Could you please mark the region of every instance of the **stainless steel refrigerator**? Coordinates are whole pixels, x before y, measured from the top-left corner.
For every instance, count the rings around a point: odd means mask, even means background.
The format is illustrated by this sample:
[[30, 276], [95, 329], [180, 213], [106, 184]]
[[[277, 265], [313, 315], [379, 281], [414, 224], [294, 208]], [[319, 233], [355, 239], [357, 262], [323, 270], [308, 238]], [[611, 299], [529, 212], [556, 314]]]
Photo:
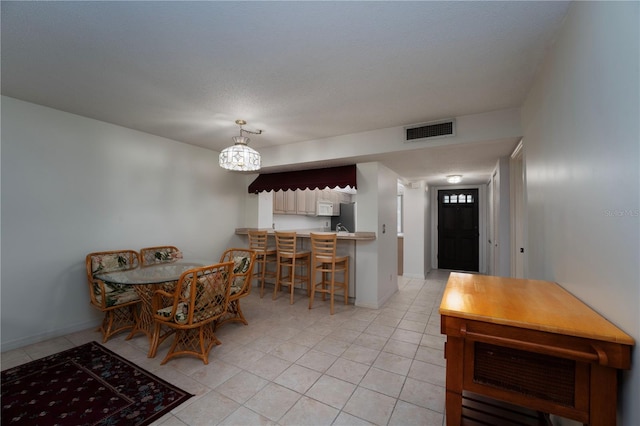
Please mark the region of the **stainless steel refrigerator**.
[[331, 229], [335, 230], [338, 223], [347, 228], [349, 232], [356, 232], [356, 203], [340, 203], [340, 216], [333, 216], [331, 219]]

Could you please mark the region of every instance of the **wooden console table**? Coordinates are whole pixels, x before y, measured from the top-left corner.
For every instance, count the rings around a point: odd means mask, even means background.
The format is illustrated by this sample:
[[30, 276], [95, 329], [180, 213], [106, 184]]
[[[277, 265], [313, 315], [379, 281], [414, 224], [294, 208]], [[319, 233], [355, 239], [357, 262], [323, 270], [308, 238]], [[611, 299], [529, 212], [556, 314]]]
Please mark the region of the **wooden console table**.
[[445, 347], [446, 369], [446, 417], [448, 426], [457, 426], [465, 423], [462, 415], [463, 393], [470, 392], [538, 411], [553, 414], [594, 426], [616, 424], [617, 369], [630, 369], [633, 339], [557, 284], [545, 281], [517, 279], [451, 272], [440, 307], [441, 332], [447, 336]]

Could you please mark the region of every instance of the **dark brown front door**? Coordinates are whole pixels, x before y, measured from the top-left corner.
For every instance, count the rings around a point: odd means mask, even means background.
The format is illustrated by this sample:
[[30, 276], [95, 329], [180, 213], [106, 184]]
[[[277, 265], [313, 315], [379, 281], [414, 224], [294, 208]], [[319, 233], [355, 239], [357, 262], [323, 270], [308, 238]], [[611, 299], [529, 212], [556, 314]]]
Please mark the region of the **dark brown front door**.
[[458, 189], [456, 190], [438, 190], [438, 268], [468, 271], [479, 271], [479, 242], [478, 189]]

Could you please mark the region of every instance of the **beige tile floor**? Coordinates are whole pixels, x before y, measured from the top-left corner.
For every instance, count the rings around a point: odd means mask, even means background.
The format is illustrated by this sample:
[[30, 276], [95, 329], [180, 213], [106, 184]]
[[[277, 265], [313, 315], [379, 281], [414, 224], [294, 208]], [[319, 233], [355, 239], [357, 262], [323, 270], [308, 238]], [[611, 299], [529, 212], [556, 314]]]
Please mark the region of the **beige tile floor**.
[[[162, 344], [155, 359], [147, 359], [148, 340], [141, 334], [127, 342], [125, 333], [112, 338], [105, 346], [195, 396], [153, 424], [166, 426], [181, 425], [404, 425], [441, 426], [444, 421], [445, 381], [444, 338], [441, 334], [438, 308], [449, 272], [433, 270], [424, 281], [399, 277], [399, 290], [381, 309], [375, 310], [336, 303], [336, 314], [330, 317], [328, 302], [317, 301], [309, 311], [306, 295], [299, 292], [292, 306], [284, 293], [274, 302], [269, 292], [262, 300], [256, 290], [240, 303], [250, 325], [235, 323], [224, 325], [216, 333], [222, 344], [212, 349], [207, 366], [195, 358], [185, 357], [172, 360], [162, 367], [160, 363], [168, 351], [169, 339]], [[91, 329], [2, 353], [0, 366], [3, 370], [92, 340], [101, 341], [100, 334]]]

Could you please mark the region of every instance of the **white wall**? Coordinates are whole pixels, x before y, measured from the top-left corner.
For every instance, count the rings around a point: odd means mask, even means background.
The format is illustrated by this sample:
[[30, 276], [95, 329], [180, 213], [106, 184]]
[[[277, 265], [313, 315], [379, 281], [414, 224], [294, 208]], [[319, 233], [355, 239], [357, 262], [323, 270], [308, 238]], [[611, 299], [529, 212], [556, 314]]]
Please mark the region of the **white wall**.
[[84, 259], [88, 252], [117, 249], [139, 249], [146, 246], [172, 244], [182, 249], [187, 257], [217, 260], [226, 247], [243, 243], [234, 234], [234, 229], [242, 224], [243, 197], [238, 196], [246, 187], [246, 177], [219, 169], [215, 152], [2, 96], [1, 240], [2, 260], [1, 337], [2, 351], [96, 325], [102, 315], [89, 305]]
[[399, 151], [412, 150], [429, 147], [476, 143], [502, 139], [519, 138], [522, 134], [520, 122], [520, 112], [518, 108], [514, 108], [478, 114], [456, 117], [456, 135], [452, 137], [406, 143], [404, 127], [394, 127], [322, 139], [269, 147], [260, 150], [263, 160], [262, 167], [269, 167], [282, 165], [295, 164], [302, 168], [306, 165], [321, 166], [324, 160], [356, 158], [366, 154], [381, 154]]
[[432, 219], [430, 203], [431, 199], [430, 192], [433, 190], [427, 186], [425, 190], [424, 196], [425, 200], [423, 208], [424, 210], [424, 237], [423, 241], [424, 249], [424, 253], [423, 260], [424, 264], [425, 276], [434, 268], [431, 262], [432, 256]]
[[[358, 283], [356, 289], [356, 305], [376, 309], [378, 305], [378, 273], [377, 269], [378, 249], [381, 241], [377, 237], [375, 241], [356, 243], [356, 256], [351, 267], [355, 268], [356, 279]], [[356, 222], [359, 228], [377, 232], [378, 228], [377, 170], [377, 163], [366, 163], [357, 165], [358, 199], [358, 207], [356, 211]]]
[[396, 210], [397, 180], [398, 176], [390, 170], [377, 162], [357, 164], [357, 177], [358, 187], [356, 219], [359, 229], [376, 232], [376, 241], [356, 241], [356, 257], [354, 263], [357, 282], [356, 295], [356, 305], [376, 309], [380, 307], [398, 289], [397, 280], [397, 214]]
[[[639, 100], [640, 2], [574, 2], [553, 48], [548, 55], [523, 106], [523, 121], [527, 187], [528, 251], [529, 277], [555, 281], [582, 300], [640, 342], [640, 274], [638, 263], [640, 256], [640, 159]], [[633, 370], [624, 373], [619, 401], [618, 425], [636, 426], [640, 424], [640, 350], [636, 347], [633, 353]]]
[[403, 257], [404, 255], [403, 270], [403, 276], [409, 278], [424, 279], [428, 270], [425, 261], [425, 248], [430, 244], [425, 244], [425, 232], [426, 220], [425, 216], [428, 212], [427, 205], [427, 197], [425, 181], [416, 182], [415, 188], [408, 186], [404, 186], [403, 204], [404, 244]]
[[[377, 195], [378, 199], [378, 227], [376, 233], [377, 239], [379, 243], [378, 248], [378, 262], [377, 266], [378, 274], [378, 307], [382, 306], [398, 289], [397, 260], [398, 260], [397, 217], [397, 185], [398, 175], [380, 163], [377, 163], [378, 167]], [[358, 200], [360, 200], [363, 194], [359, 194]]]
[[[310, 168], [323, 166], [324, 160], [339, 159], [346, 161], [368, 154], [378, 154], [429, 147], [477, 143], [501, 139], [520, 138], [522, 134], [519, 107], [501, 110], [456, 117], [456, 135], [452, 137], [406, 143], [403, 126], [387, 128], [364, 132], [265, 148], [260, 150], [263, 157], [263, 168], [294, 164], [299, 168]], [[415, 253], [423, 253], [424, 257], [419, 268], [416, 264], [405, 270], [405, 275], [414, 273], [414, 269], [421, 269], [416, 275], [426, 274], [436, 265], [437, 245], [432, 246], [431, 237], [438, 238], [431, 219], [437, 220], [437, 214], [429, 206], [435, 199], [430, 199], [428, 192], [423, 207], [426, 211], [417, 227], [426, 226], [421, 244]], [[273, 217], [273, 222], [256, 218], [257, 207], [250, 209], [244, 227], [269, 227], [275, 222], [277, 228], [312, 228], [321, 227], [322, 223], [294, 222], [286, 218]], [[357, 221], [359, 231], [376, 231], [379, 224], [371, 220], [376, 215], [372, 215]], [[486, 245], [480, 245], [480, 264], [481, 272], [486, 272]], [[363, 190], [360, 174], [358, 180], [358, 212], [366, 211], [359, 199]], [[481, 208], [485, 207], [484, 188], [480, 190]], [[486, 212], [480, 211], [481, 224], [485, 223]], [[481, 229], [481, 241], [486, 241], [486, 229]], [[405, 248], [408, 242], [405, 234]], [[255, 206], [252, 200], [248, 205]], [[250, 193], [247, 197], [256, 197]], [[397, 239], [393, 246], [397, 247]], [[377, 204], [372, 207], [377, 208]]]

